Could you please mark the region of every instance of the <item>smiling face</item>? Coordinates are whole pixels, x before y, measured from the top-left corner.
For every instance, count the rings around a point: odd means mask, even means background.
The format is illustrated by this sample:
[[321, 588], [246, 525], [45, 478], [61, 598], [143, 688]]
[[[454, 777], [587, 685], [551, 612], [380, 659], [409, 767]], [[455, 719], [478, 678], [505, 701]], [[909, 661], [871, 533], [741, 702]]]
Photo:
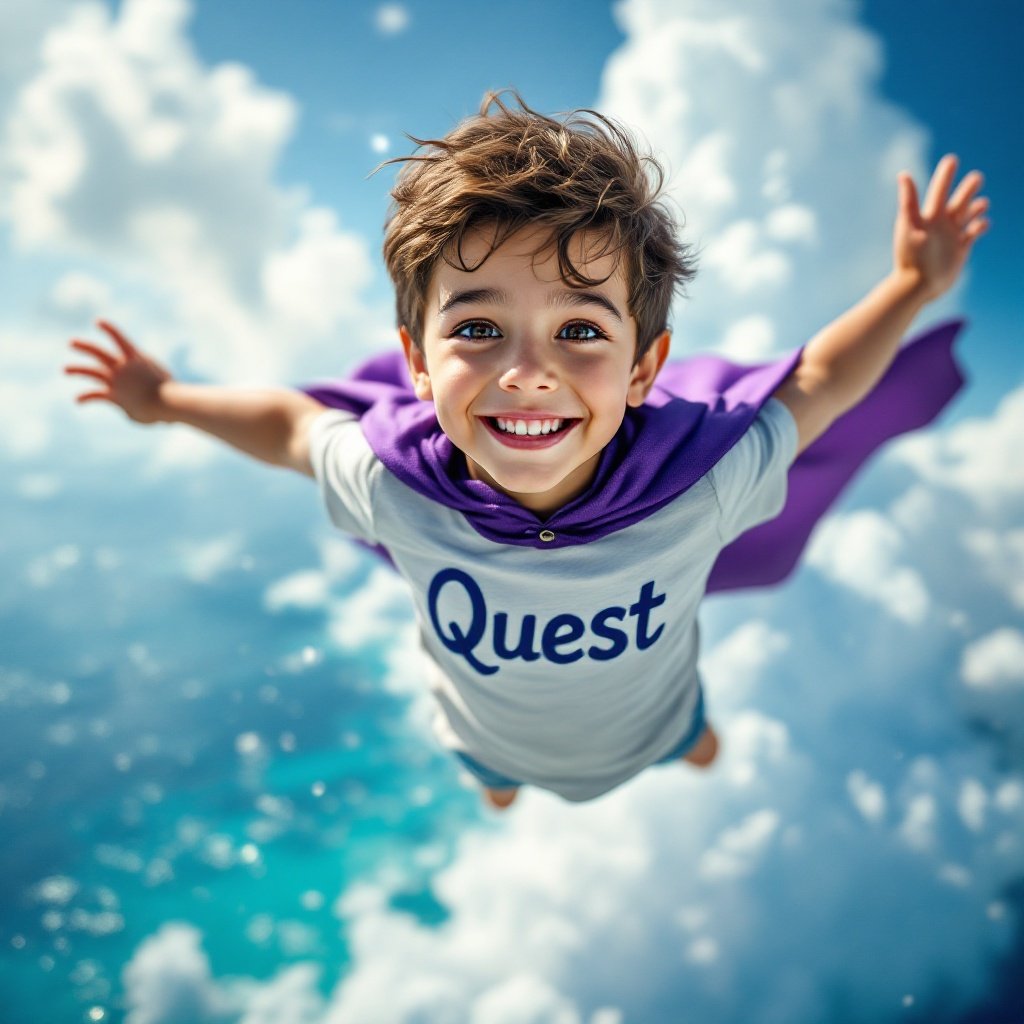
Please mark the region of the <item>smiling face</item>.
[[[620, 427], [627, 405], [641, 405], [668, 352], [669, 334], [663, 333], [635, 366], [636, 324], [627, 306], [628, 288], [621, 263], [601, 286], [572, 288], [561, 279], [555, 251], [536, 252], [547, 236], [540, 228], [526, 228], [510, 236], [475, 271], [465, 272], [439, 259], [427, 293], [421, 352], [403, 326], [400, 331], [417, 397], [433, 400], [442, 430], [466, 456], [469, 473], [543, 516], [555, 511], [590, 486], [602, 451]], [[616, 267], [614, 254], [587, 260], [583, 237], [575, 236], [571, 256], [574, 265], [590, 279], [602, 279]], [[475, 266], [488, 250], [491, 234], [479, 228], [464, 239], [462, 250], [466, 265]]]

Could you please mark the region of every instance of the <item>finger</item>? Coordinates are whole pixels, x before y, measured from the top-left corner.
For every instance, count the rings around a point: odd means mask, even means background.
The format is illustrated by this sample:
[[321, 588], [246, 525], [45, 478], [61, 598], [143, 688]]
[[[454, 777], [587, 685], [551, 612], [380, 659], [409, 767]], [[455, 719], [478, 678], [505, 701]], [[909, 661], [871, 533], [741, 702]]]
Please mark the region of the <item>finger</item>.
[[960, 219], [962, 224], [968, 224], [981, 214], [988, 210], [990, 204], [988, 197], [981, 197], [974, 200]]
[[126, 357], [133, 357], [138, 355], [137, 351], [132, 343], [119, 329], [109, 322], [101, 319], [96, 321], [97, 326], [106, 332], [114, 341], [122, 351]]
[[947, 207], [949, 213], [955, 218], [960, 218], [970, 202], [980, 189], [984, 182], [984, 176], [978, 171], [973, 171], [963, 179], [951, 198]]
[[941, 159], [934, 172], [928, 187], [922, 209], [923, 216], [927, 219], [933, 218], [945, 204], [949, 189], [955, 176], [958, 162], [956, 156], [952, 154], [948, 154]]
[[110, 368], [116, 367], [116, 360], [108, 353], [93, 344], [77, 339], [70, 341], [71, 346], [94, 356], [105, 365]]
[[69, 375], [78, 375], [89, 376], [102, 381], [109, 385], [111, 380], [108, 375], [102, 372], [90, 368], [74, 366], [68, 366], [64, 368], [65, 373]]
[[80, 404], [96, 400], [103, 400], [115, 404], [108, 394], [101, 392], [89, 392], [81, 395], [76, 398], [76, 402]]
[[964, 232], [964, 237], [967, 242], [972, 243], [978, 238], [989, 230], [990, 222], [987, 218], [979, 218], [971, 223]]
[[916, 186], [912, 177], [909, 173], [904, 171], [898, 176], [899, 188], [899, 200], [902, 210], [912, 225], [919, 226], [921, 222], [921, 217]]

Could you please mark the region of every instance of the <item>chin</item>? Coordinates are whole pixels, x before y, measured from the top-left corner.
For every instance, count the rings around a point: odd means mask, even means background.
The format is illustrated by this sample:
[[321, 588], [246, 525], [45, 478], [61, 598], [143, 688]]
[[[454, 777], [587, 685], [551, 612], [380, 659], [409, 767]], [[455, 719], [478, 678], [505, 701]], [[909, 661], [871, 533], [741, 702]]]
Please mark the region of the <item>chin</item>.
[[541, 495], [557, 487], [561, 482], [561, 478], [552, 480], [538, 480], [535, 475], [529, 477], [519, 478], [514, 475], [491, 475], [491, 478], [500, 489], [507, 492], [522, 495]]

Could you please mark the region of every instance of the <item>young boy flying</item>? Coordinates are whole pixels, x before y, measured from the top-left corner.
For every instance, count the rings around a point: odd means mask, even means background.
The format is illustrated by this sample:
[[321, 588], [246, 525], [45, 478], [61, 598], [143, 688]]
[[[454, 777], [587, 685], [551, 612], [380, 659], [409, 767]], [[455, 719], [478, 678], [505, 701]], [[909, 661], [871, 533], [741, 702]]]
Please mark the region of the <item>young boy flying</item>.
[[770, 582], [788, 573], [812, 525], [869, 453], [886, 439], [930, 421], [962, 383], [950, 353], [955, 326], [898, 349], [916, 312], [952, 286], [986, 223], [980, 173], [970, 172], [951, 194], [957, 166], [952, 155], [939, 161], [921, 205], [911, 176], [901, 173], [891, 271], [868, 295], [787, 358], [761, 367], [739, 368], [713, 357], [666, 364], [670, 340], [666, 317], [674, 294], [695, 270], [660, 199], [661, 171], [620, 126], [593, 111], [577, 111], [561, 122], [488, 94], [479, 113], [405, 162], [393, 192], [383, 252], [396, 289], [401, 351], [375, 359], [346, 381], [323, 381], [299, 390], [244, 390], [180, 383], [106, 321], [98, 324], [116, 343], [113, 353], [87, 341], [70, 342], [100, 365], [65, 367], [104, 384], [77, 399], [114, 401], [137, 423], [188, 422], [261, 460], [316, 477], [333, 524], [382, 553], [411, 584], [433, 695], [437, 738], [480, 780], [493, 807], [508, 806], [523, 783], [547, 789], [570, 801], [592, 800], [654, 764], [677, 760], [707, 766], [719, 744], [704, 715], [698, 669], [697, 607], [705, 591]]

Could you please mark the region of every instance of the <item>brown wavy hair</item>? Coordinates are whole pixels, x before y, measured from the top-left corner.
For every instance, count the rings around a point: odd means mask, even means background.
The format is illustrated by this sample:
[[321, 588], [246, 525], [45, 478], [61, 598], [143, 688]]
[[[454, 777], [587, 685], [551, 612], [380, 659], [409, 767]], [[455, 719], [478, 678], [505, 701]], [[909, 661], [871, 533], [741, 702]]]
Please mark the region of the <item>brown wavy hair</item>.
[[[604, 239], [598, 257], [613, 253], [626, 260], [629, 310], [637, 322], [637, 362], [665, 328], [673, 295], [694, 276], [697, 264], [689, 246], [680, 241], [675, 222], [661, 197], [665, 173], [651, 153], [641, 153], [632, 133], [613, 119], [587, 108], [571, 111], [560, 120], [530, 110], [515, 89], [486, 92], [478, 115], [465, 119], [442, 139], [407, 137], [427, 152], [386, 160], [373, 171], [392, 163], [403, 163], [392, 190], [383, 248], [385, 261], [396, 290], [397, 319], [421, 348], [427, 289], [438, 258], [463, 271], [474, 271], [511, 235], [523, 227], [546, 226], [551, 233], [537, 251], [555, 249], [562, 279], [569, 287], [592, 287], [605, 282], [584, 276], [569, 257], [571, 239], [583, 228]], [[490, 249], [474, 267], [466, 266], [461, 247], [468, 232], [482, 224], [496, 227]], [[510, 90], [519, 109], [507, 107], [500, 95]]]

